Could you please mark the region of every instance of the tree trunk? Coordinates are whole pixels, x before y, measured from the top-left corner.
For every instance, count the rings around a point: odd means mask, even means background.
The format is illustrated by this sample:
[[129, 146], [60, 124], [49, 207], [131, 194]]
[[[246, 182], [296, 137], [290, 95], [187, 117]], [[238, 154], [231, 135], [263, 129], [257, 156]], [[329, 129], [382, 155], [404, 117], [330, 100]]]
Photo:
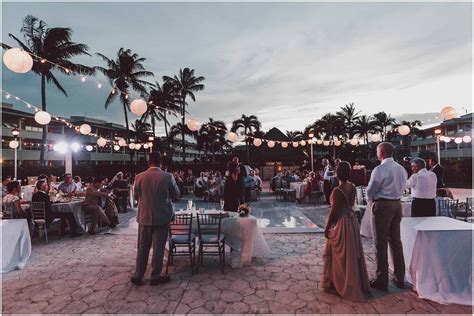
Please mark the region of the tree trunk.
[[[124, 115], [125, 119], [126, 132], [126, 136], [127, 144], [131, 143], [130, 142], [129, 126], [128, 117], [127, 107], [125, 103], [123, 102]], [[134, 155], [132, 151], [130, 153], [130, 162], [133, 162], [133, 157]]]
[[247, 164], [250, 164], [250, 143], [247, 137], [247, 128], [245, 128], [245, 138], [247, 154]]
[[182, 147], [182, 162], [185, 163], [185, 135], [184, 131], [185, 127], [185, 97], [183, 97], [182, 110]]
[[[46, 146], [45, 148], [47, 136], [47, 125], [43, 125], [42, 136], [42, 142], [43, 146], [41, 146], [40, 153], [40, 166], [44, 166], [45, 164], [45, 152]], [[46, 78], [44, 74], [41, 77], [41, 89], [42, 109], [44, 111], [46, 111], [46, 89], [45, 91]]]

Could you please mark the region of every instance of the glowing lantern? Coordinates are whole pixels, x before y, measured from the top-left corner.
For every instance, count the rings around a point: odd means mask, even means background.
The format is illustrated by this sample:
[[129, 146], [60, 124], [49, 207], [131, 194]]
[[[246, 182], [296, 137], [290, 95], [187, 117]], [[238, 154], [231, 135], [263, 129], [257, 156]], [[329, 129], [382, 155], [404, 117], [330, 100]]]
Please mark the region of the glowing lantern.
[[443, 141], [447, 143], [449, 143], [451, 140], [451, 138], [446, 136], [443, 136]]
[[472, 141], [472, 140], [471, 136], [467, 135], [463, 137], [463, 142], [468, 143]]
[[13, 149], [18, 148], [19, 146], [19, 142], [17, 140], [13, 140], [9, 142], [9, 147]]
[[235, 142], [239, 139], [238, 138], [237, 134], [233, 132], [229, 132], [227, 137], [229, 141], [234, 142]]
[[131, 110], [135, 115], [140, 116], [144, 114], [147, 110], [148, 107], [146, 102], [142, 99], [137, 99], [131, 102]]
[[31, 70], [33, 65], [33, 60], [31, 55], [21, 49], [17, 48], [11, 48], [6, 51], [3, 57], [3, 61], [7, 68], [14, 72], [19, 73], [25, 73]]
[[187, 126], [190, 131], [194, 132], [198, 130], [200, 126], [200, 124], [198, 120], [191, 118], [187, 120]]
[[126, 140], [124, 138], [120, 138], [118, 141], [118, 145], [122, 147], [127, 145]]
[[142, 146], [142, 144], [135, 144], [135, 150], [140, 150]]
[[398, 127], [398, 131], [400, 135], [404, 136], [409, 134], [410, 132], [410, 127], [406, 125], [402, 125]]
[[91, 126], [87, 124], [82, 124], [79, 129], [81, 134], [86, 135], [88, 135], [91, 131]]
[[103, 147], [105, 146], [107, 142], [106, 139], [105, 139], [101, 137], [97, 139], [97, 144], [99, 147]]
[[88, 152], [89, 150], [89, 152], [93, 150], [93, 146], [91, 145], [86, 145], [86, 147], [85, 147]]
[[273, 148], [275, 146], [275, 142], [273, 141], [269, 141], [267, 145], [268, 145], [269, 148]]
[[299, 142], [294, 141], [296, 142], [292, 142], [292, 146], [296, 148], [296, 146], [297, 148], [299, 144], [297, 143]]
[[148, 147], [149, 147], [147, 143], [146, 142], [143, 146], [144, 149], [148, 149]]
[[305, 140], [301, 140], [300, 143], [301, 146], [305, 146], [306, 142]]
[[114, 145], [114, 149], [115, 151], [119, 151], [121, 147], [118, 145]]
[[454, 108], [455, 107], [449, 106], [445, 106], [447, 107], [442, 108], [441, 112], [441, 116], [442, 116], [444, 120], [449, 120], [454, 118], [458, 115], [457, 114]]
[[358, 144], [358, 140], [354, 138], [355, 139], [351, 139], [349, 142], [352, 146], [356, 146]]
[[282, 142], [281, 145], [283, 148], [287, 148], [288, 147], [288, 143], [286, 142]]
[[50, 123], [51, 119], [51, 115], [48, 113], [44, 111], [39, 111], [35, 114], [34, 118], [37, 123], [41, 125], [46, 125]]
[[456, 137], [454, 140], [455, 143], [458, 144], [462, 143], [462, 138], [460, 137]]
[[130, 143], [128, 146], [130, 150], [136, 149], [135, 148], [135, 144], [134, 143]]
[[253, 142], [254, 146], [258, 147], [261, 146], [262, 142], [262, 140], [257, 138], [253, 140]]

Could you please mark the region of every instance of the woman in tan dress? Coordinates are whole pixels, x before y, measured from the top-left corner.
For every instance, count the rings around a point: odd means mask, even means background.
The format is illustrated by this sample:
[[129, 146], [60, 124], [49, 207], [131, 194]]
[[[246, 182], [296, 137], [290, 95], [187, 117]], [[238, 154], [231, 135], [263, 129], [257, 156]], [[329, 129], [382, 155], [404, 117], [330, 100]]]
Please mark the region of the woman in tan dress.
[[345, 299], [359, 302], [363, 302], [367, 300], [369, 292], [369, 282], [363, 249], [360, 236], [359, 225], [356, 217], [352, 208], [355, 199], [356, 189], [354, 185], [348, 181], [351, 167], [348, 162], [342, 161], [336, 171], [339, 182], [339, 186], [334, 189], [330, 198], [331, 208], [327, 223], [325, 230], [325, 235], [327, 239], [326, 249], [323, 256], [324, 262], [323, 283], [323, 287], [326, 292], [339, 295]]

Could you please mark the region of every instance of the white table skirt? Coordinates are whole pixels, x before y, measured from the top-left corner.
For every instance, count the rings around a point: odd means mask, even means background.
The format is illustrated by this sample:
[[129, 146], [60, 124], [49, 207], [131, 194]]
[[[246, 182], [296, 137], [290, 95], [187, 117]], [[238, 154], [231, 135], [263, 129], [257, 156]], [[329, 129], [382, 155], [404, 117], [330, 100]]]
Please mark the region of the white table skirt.
[[2, 273], [3, 273], [17, 269], [23, 269], [27, 262], [31, 254], [31, 241], [28, 226], [26, 219], [9, 219], [7, 220], [0, 220], [0, 225], [2, 236]]
[[74, 215], [76, 222], [78, 225], [80, 230], [83, 230], [84, 226], [84, 214], [82, 208], [82, 202], [84, 201], [71, 201], [73, 202], [61, 203], [53, 203], [52, 206], [52, 211], [55, 212], [67, 213], [71, 213]]
[[290, 183], [290, 189], [295, 189], [296, 191], [296, 199], [300, 199], [304, 196], [304, 192], [307, 186], [307, 183], [301, 182], [294, 182]]
[[[406, 280], [412, 284], [419, 297], [444, 304], [455, 304], [472, 305], [472, 235], [474, 226], [472, 224], [446, 217], [418, 217], [416, 218], [403, 218], [401, 224], [401, 235], [406, 271]], [[394, 265], [390, 262], [392, 270]]]
[[[369, 238], [373, 238], [372, 217], [373, 217], [372, 208], [372, 202], [368, 204], [363, 217], [361, 221], [360, 230], [361, 235], [362, 235]], [[402, 216], [405, 217], [411, 217], [411, 202], [402, 202]]]

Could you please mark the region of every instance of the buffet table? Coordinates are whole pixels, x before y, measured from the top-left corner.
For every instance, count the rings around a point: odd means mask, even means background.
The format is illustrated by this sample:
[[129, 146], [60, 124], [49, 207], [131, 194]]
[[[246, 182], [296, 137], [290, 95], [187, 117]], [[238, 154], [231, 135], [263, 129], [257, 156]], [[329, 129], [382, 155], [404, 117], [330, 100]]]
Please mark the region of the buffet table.
[[31, 240], [27, 222], [26, 219], [9, 219], [7, 220], [0, 220], [0, 227], [2, 235], [2, 273], [8, 272], [17, 269], [23, 269], [25, 266], [31, 254]]

